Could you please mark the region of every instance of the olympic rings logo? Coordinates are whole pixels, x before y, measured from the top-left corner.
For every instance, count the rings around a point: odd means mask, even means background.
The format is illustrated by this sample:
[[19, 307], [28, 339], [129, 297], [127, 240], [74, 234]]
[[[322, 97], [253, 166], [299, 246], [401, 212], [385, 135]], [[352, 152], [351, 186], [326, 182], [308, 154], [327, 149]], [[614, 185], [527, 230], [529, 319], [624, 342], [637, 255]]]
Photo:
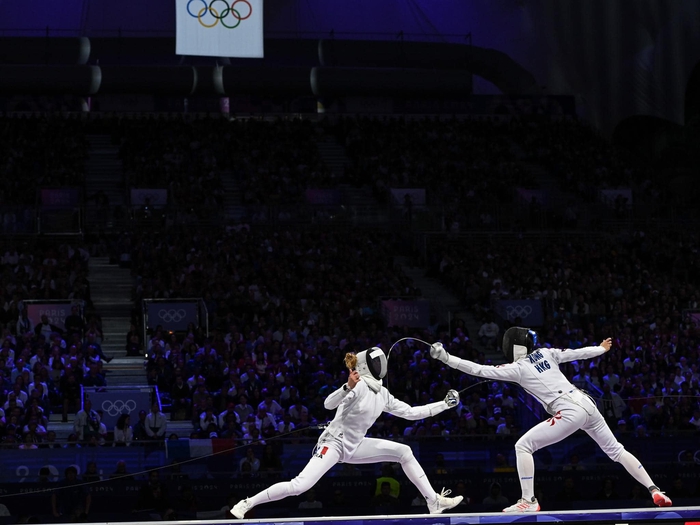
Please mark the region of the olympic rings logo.
[[175, 322], [179, 322], [185, 318], [187, 314], [185, 310], [181, 309], [177, 310], [173, 309], [165, 310], [167, 309], [161, 309], [158, 313], [158, 317], [166, 323]]
[[[228, 29], [234, 29], [238, 27], [242, 21], [247, 19], [253, 14], [253, 9], [249, 0], [234, 0], [229, 6], [229, 0], [212, 0], [208, 3], [204, 0], [189, 0], [186, 8], [188, 13], [191, 17], [196, 18], [203, 27], [208, 28], [214, 28], [220, 21], [222, 26]], [[241, 10], [235, 9], [236, 4], [245, 4], [247, 7], [247, 15], [244, 10], [244, 17], [241, 13]], [[192, 11], [192, 3], [201, 2], [202, 6], [196, 13]], [[211, 15], [213, 22], [204, 19], [207, 15]], [[219, 11], [214, 6], [224, 8]], [[224, 6], [218, 6], [221, 2]]]
[[507, 317], [509, 320], [513, 320], [517, 317], [524, 319], [528, 317], [533, 311], [532, 307], [528, 306], [516, 306], [510, 305], [506, 307]]
[[128, 401], [118, 400], [113, 401], [109, 400], [106, 400], [102, 402], [101, 408], [108, 414], [113, 417], [124, 413], [129, 414], [135, 410], [137, 406], [135, 400], [126, 400]]

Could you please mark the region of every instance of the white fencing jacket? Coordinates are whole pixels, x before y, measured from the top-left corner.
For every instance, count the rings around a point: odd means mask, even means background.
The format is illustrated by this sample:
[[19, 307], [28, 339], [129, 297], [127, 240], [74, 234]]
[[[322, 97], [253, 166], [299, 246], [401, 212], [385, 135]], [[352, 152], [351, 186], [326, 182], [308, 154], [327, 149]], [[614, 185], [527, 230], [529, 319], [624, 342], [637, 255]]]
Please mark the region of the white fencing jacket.
[[496, 366], [482, 365], [455, 357], [450, 355], [447, 364], [451, 367], [468, 374], [480, 377], [517, 383], [527, 392], [538, 400], [547, 411], [551, 413], [550, 405], [557, 399], [578, 389], [573, 385], [559, 369], [559, 364], [570, 361], [594, 358], [604, 353], [605, 349], [599, 345], [577, 349], [560, 349], [540, 348], [515, 362]]
[[361, 379], [353, 388], [345, 391], [342, 387], [330, 394], [324, 401], [325, 408], [329, 410], [338, 409], [333, 419], [327, 428], [326, 433], [330, 434], [342, 443], [342, 458], [348, 459], [353, 455], [368, 430], [383, 411], [408, 420], [418, 420], [437, 415], [449, 408], [445, 400], [415, 407], [397, 399], [383, 386], [380, 391], [376, 393], [369, 389], [365, 381]]

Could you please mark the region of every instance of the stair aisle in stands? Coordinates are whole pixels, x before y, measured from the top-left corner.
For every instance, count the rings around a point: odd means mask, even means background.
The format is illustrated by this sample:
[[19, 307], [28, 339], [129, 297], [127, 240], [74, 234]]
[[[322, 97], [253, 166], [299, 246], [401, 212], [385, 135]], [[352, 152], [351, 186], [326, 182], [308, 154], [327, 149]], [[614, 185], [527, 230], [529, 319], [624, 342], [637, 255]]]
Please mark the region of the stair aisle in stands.
[[132, 282], [131, 271], [110, 263], [108, 257], [94, 257], [90, 259], [90, 272], [91, 294], [96, 308], [102, 317], [102, 323], [104, 339], [102, 343], [102, 348], [105, 355], [114, 358], [111, 362], [104, 365], [107, 375], [108, 386], [128, 385], [147, 386], [146, 374], [143, 365], [143, 356], [126, 357], [126, 335], [130, 328], [133, 303], [131, 296]]
[[100, 209], [93, 201], [87, 211], [86, 220], [88, 226], [96, 221], [100, 221], [103, 227], [109, 228], [115, 226], [113, 211], [116, 206], [123, 206], [127, 204], [123, 169], [118, 146], [112, 144], [112, 138], [108, 135], [88, 135], [87, 139], [90, 145], [88, 158], [85, 163], [85, 199], [91, 199], [97, 192], [101, 191], [106, 195], [109, 205], [107, 209]]

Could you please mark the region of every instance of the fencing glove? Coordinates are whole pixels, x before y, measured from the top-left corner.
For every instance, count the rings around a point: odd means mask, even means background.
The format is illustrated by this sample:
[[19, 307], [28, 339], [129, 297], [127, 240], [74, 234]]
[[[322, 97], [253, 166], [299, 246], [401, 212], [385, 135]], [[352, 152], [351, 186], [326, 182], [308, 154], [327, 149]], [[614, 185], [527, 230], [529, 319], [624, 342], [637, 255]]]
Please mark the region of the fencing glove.
[[444, 400], [450, 409], [451, 408], [456, 407], [460, 402], [460, 394], [456, 390], [451, 389], [448, 392]]
[[444, 363], [447, 363], [450, 356], [440, 341], [431, 345], [430, 352], [431, 357], [435, 359], [439, 360]]

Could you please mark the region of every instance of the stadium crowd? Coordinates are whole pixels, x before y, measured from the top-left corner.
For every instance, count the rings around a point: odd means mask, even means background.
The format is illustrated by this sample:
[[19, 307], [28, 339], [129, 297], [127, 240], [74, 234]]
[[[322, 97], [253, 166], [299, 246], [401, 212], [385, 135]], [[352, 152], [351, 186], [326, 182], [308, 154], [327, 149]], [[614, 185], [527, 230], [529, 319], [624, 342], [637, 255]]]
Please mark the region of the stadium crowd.
[[[101, 363], [112, 359], [103, 353], [100, 343], [103, 337], [100, 317], [91, 300], [88, 270], [89, 251], [83, 245], [24, 243], [18, 246], [8, 243], [1, 252], [0, 300], [3, 331], [0, 352], [0, 439], [7, 447], [35, 448], [39, 446], [54, 446], [57, 434], [47, 426], [51, 412], [61, 413], [63, 421], [67, 421], [69, 413], [75, 414], [81, 409], [80, 386], [100, 387], [106, 385]], [[62, 298], [71, 303], [71, 313], [65, 317], [63, 326], [55, 325], [44, 312], [38, 319], [28, 313], [32, 302], [50, 301]]]
[[[442, 340], [452, 353], [484, 362], [502, 327], [492, 322], [497, 298], [540, 298], [546, 315], [541, 339], [554, 346], [582, 346], [609, 334], [617, 338], [614, 352], [585, 364], [571, 363], [566, 372], [573, 381], [596, 392], [609, 423], [622, 433], [668, 434], [698, 427], [698, 367], [700, 361], [694, 317], [683, 312], [697, 308], [695, 273], [697, 241], [692, 235], [675, 238], [641, 234], [595, 239], [578, 236], [559, 242], [502, 238], [464, 242], [452, 237], [437, 240], [428, 251], [428, 270], [449, 284], [484, 323], [484, 331], [472, 335], [461, 325], [449, 332], [434, 323], [424, 331], [385, 327], [377, 297], [420, 297], [421, 293], [392, 261], [397, 251], [389, 233], [327, 232], [315, 237], [296, 230], [272, 231], [243, 224], [200, 230], [175, 227], [157, 235], [150, 232], [120, 235], [114, 245], [133, 268], [135, 305], [145, 298], [204, 297], [211, 317], [209, 337], [200, 326], [176, 335], [157, 329], [143, 342], [137, 319], [127, 337], [128, 352], [148, 354], [147, 380], [160, 388], [173, 419], [191, 419], [196, 436], [228, 436], [250, 441], [312, 425], [327, 418], [322, 398], [345, 381], [342, 353], [378, 344], [387, 349], [396, 339], [409, 334], [428, 340]], [[426, 187], [430, 201], [468, 208], [471, 201], [491, 208], [513, 201], [513, 185], [537, 186], [522, 161], [536, 160], [584, 183], [575, 190], [636, 184], [655, 195], [640, 170], [628, 167], [617, 153], [590, 158], [590, 151], [614, 151], [579, 123], [564, 120], [546, 125], [517, 119], [417, 121], [341, 118], [315, 125], [308, 121], [220, 120], [137, 119], [120, 121], [114, 130], [129, 181], [140, 186], [167, 186], [176, 205], [220, 210], [223, 196], [222, 174], [229, 171], [240, 184], [245, 204], [301, 203], [305, 188], [329, 186], [339, 183], [320, 161], [314, 140], [328, 132], [344, 144], [350, 161], [344, 180], [359, 184], [376, 183], [378, 197], [391, 187]], [[39, 406], [32, 412], [40, 424], [53, 406], [66, 416], [79, 408], [74, 395], [80, 384], [105, 385], [99, 317], [90, 304], [86, 248], [7, 246], [2, 261], [3, 326], [4, 394], [3, 442], [24, 441], [31, 417], [14, 400]], [[58, 122], [29, 119], [2, 127], [12, 154], [4, 157], [3, 172], [11, 175], [18, 170], [36, 174], [37, 185], [79, 183], [85, 154], [84, 126], [69, 119]], [[387, 416], [380, 419], [370, 433], [404, 439], [427, 435], [518, 435], [517, 395], [501, 383], [474, 389], [459, 408], [433, 420], [410, 424]], [[393, 394], [413, 405], [441, 398], [449, 386], [463, 388], [476, 382], [430, 360], [419, 342], [402, 342], [391, 352], [389, 384]], [[83, 326], [63, 331], [45, 324], [38, 330], [26, 326], [24, 299], [71, 299]], [[99, 419], [98, 412], [88, 409], [76, 419], [74, 440], [104, 442], [104, 432], [87, 429], [86, 421]], [[52, 133], [53, 146], [39, 156], [27, 154], [26, 133], [46, 134], [57, 126], [65, 133]], [[118, 429], [138, 441], [146, 412]], [[40, 427], [36, 442], [47, 439]], [[16, 196], [10, 184], [5, 199]], [[27, 132], [12, 135], [13, 125]], [[58, 159], [52, 151], [68, 151]]]
[[85, 127], [82, 121], [76, 118], [38, 116], [24, 117], [4, 117], [0, 119], [0, 222], [0, 232], [6, 234], [29, 233], [33, 231], [35, 220], [35, 206], [40, 196], [40, 189], [45, 188], [68, 187], [79, 190], [84, 185], [84, 162], [87, 156], [88, 144], [85, 135]]
[[0, 189], [0, 203], [6, 206], [34, 205], [37, 191], [40, 187], [82, 186], [84, 181], [84, 162], [87, 157], [88, 145], [85, 134], [85, 123], [76, 117], [53, 116], [33, 116], [31, 117], [7, 117], [0, 119], [0, 176], [3, 183]]
[[[190, 418], [198, 435], [222, 434], [251, 439], [257, 430], [263, 436], [323, 420], [322, 397], [345, 381], [341, 353], [377, 343], [385, 347], [407, 333], [447, 343], [453, 353], [485, 362], [481, 349], [496, 345], [492, 319], [496, 298], [541, 298], [547, 317], [542, 339], [555, 346], [582, 346], [610, 332], [617, 337], [616, 350], [588, 367], [572, 364], [567, 372], [573, 381], [596, 388], [610, 423], [623, 431], [670, 432], [697, 424], [698, 356], [693, 319], [682, 313], [696, 304], [693, 282], [696, 240], [633, 236], [601, 242], [574, 238], [563, 244], [541, 241], [520, 243], [516, 252], [499, 245], [443, 239], [429, 249], [429, 269], [456, 289], [491, 330], [490, 336], [432, 325], [425, 332], [384, 327], [377, 297], [417, 297], [421, 294], [394, 264], [390, 236], [378, 233], [324, 233], [316, 239], [297, 231], [268, 231], [243, 224], [201, 231], [172, 228], [161, 234], [121, 235], [117, 248], [132, 264], [135, 279], [134, 300], [203, 296], [211, 316], [212, 331], [207, 338], [199, 326], [179, 335], [157, 330], [144, 342], [136, 322], [126, 338], [129, 352], [148, 352], [148, 381], [168, 393], [173, 418]], [[514, 119], [417, 121], [344, 118], [317, 124], [304, 121], [148, 119], [121, 120], [113, 133], [119, 142], [128, 179], [139, 186], [168, 186], [174, 205], [220, 210], [223, 196], [222, 174], [229, 171], [240, 183], [245, 204], [301, 203], [305, 188], [338, 184], [320, 160], [314, 140], [329, 132], [345, 145], [350, 162], [344, 180], [360, 184], [374, 182], [379, 196], [391, 187], [426, 187], [430, 201], [467, 208], [472, 201], [490, 207], [513, 201], [512, 185], [537, 186], [522, 161], [535, 159], [585, 183], [577, 191], [647, 182], [595, 134], [575, 121], [539, 122]], [[14, 356], [22, 349], [38, 374], [37, 360], [67, 370], [48, 372], [47, 395], [66, 410], [74, 404], [62, 402], [64, 383], [102, 381], [99, 318], [90, 308], [85, 249], [62, 248], [31, 252], [8, 248], [4, 258], [4, 324], [13, 327], [3, 343], [8, 376], [14, 384]], [[384, 418], [371, 430], [379, 435], [518, 434], [517, 402], [507, 387], [496, 384], [491, 391], [482, 386], [456, 411], [416, 426]], [[11, 135], [4, 126], [13, 154], [5, 159], [4, 171], [30, 170], [40, 183], [72, 184], [82, 177], [85, 143], [83, 126], [68, 119], [57, 123], [32, 118], [12, 125], [40, 134], [57, 125], [67, 131], [51, 140], [62, 140], [39, 157], [23, 154], [24, 134]], [[467, 385], [470, 379], [456, 376], [431, 361], [419, 343], [403, 343], [392, 351], [391, 373], [406, 380], [391, 385], [394, 394], [412, 404], [438, 399], [449, 384]], [[67, 298], [74, 300], [87, 321], [82, 333], [19, 333], [23, 299]], [[59, 147], [68, 152], [57, 165], [52, 151]], [[590, 151], [614, 152], [591, 157]], [[56, 345], [63, 359], [54, 359]]]
[[401, 118], [382, 119], [357, 117], [338, 119], [325, 124], [327, 131], [343, 144], [350, 162], [347, 178], [357, 184], [373, 186], [378, 199], [387, 202], [389, 188], [426, 188], [429, 203], [448, 206], [457, 205], [466, 209], [477, 206], [487, 208], [513, 201], [512, 187], [517, 186], [536, 186], [536, 181], [518, 162], [520, 153], [518, 142], [524, 134], [524, 125], [514, 119], [477, 120], [469, 119], [420, 119], [408, 120]]
[[[135, 297], [138, 302], [143, 297], [169, 298], [190, 297], [197, 291], [206, 299], [213, 330], [208, 338], [195, 327], [187, 333], [173, 334], [157, 328], [146, 343], [149, 382], [170, 395], [172, 414], [174, 418], [191, 418], [199, 436], [209, 437], [213, 434], [248, 439], [267, 437], [326, 420], [323, 398], [347, 380], [347, 371], [343, 369], [342, 357], [346, 351], [358, 351], [379, 341], [384, 347], [408, 331], [386, 329], [377, 302], [378, 297], [420, 297], [420, 292], [393, 262], [391, 237], [383, 233], [325, 233], [314, 239], [299, 232], [259, 230], [242, 225], [225, 231], [180, 231], [156, 238], [145, 234], [135, 239], [131, 259], [136, 282]], [[434, 365], [427, 357], [426, 350], [405, 342], [392, 351], [392, 372], [404, 379], [391, 387], [396, 396], [412, 404], [443, 398], [448, 388], [446, 370], [435, 374]], [[399, 420], [382, 419], [372, 431], [379, 435], [419, 435], [484, 431], [494, 409], [502, 409], [502, 415], [489, 423], [494, 433], [514, 406], [510, 395], [505, 407], [495, 391], [488, 401], [476, 396], [474, 410], [464, 410], [464, 423], [457, 418], [417, 424], [409, 428]], [[479, 358], [468, 340], [457, 335], [453, 349]], [[477, 429], [483, 411], [484, 426]], [[430, 339], [428, 332], [419, 331], [421, 336]]]
[[143, 188], [167, 188], [169, 192], [170, 206], [176, 208], [192, 208], [199, 217], [210, 215], [215, 210], [221, 211], [224, 198], [223, 174], [236, 183], [243, 204], [252, 205], [297, 204], [304, 201], [304, 190], [308, 187], [325, 187], [336, 182], [321, 160], [314, 139], [318, 129], [311, 121], [298, 119], [272, 121], [256, 119], [227, 120], [206, 118], [186, 121], [164, 117], [149, 119], [122, 120], [117, 127], [112, 140], [119, 141], [126, 179], [131, 186]]
[[583, 363], [574, 362], [566, 365], [566, 374], [574, 383], [594, 392], [611, 427], [623, 435], [632, 433], [674, 435], [683, 430], [700, 430], [700, 345], [697, 320], [692, 312], [698, 308], [697, 281], [694, 269], [697, 265], [698, 241], [693, 234], [660, 235], [636, 232], [590, 238], [573, 236], [560, 241], [539, 237], [508, 234], [486, 240], [475, 238], [468, 242], [440, 241], [430, 246], [430, 271], [452, 287], [485, 322], [498, 314], [497, 302], [502, 299], [535, 299], [541, 301], [545, 317], [540, 338], [552, 347], [575, 348], [598, 343], [604, 337], [614, 337], [614, 349], [603, 356]]

